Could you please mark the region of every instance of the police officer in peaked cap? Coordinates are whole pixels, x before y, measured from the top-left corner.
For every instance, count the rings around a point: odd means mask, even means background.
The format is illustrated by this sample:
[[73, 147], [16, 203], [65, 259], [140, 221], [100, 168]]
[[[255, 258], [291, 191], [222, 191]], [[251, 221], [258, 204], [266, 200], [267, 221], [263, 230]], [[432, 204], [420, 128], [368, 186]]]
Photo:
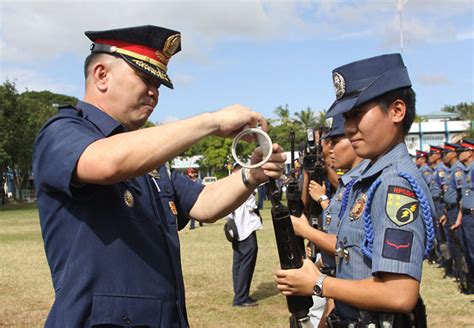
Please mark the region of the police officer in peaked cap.
[[[170, 29], [149, 25], [101, 31], [90, 31], [85, 33], [92, 42], [91, 51], [85, 62], [85, 97], [78, 104], [65, 106], [42, 127], [35, 141], [33, 164], [43, 238], [55, 292], [55, 299], [46, 323], [47, 327], [130, 326], [169, 327], [188, 327], [178, 236], [178, 230], [183, 228], [191, 217], [204, 222], [212, 222], [237, 208], [259, 184], [282, 175], [285, 158], [281, 148], [274, 143], [271, 159], [260, 168], [242, 170], [206, 188], [167, 168], [165, 164], [197, 142], [208, 136], [228, 137], [248, 126], [259, 124], [266, 130], [267, 124], [262, 115], [240, 105], [235, 105], [168, 124], [142, 129], [157, 104], [161, 85], [173, 88], [168, 69], [171, 58], [181, 50], [181, 33]], [[251, 159], [258, 161], [263, 155], [257, 150]]]

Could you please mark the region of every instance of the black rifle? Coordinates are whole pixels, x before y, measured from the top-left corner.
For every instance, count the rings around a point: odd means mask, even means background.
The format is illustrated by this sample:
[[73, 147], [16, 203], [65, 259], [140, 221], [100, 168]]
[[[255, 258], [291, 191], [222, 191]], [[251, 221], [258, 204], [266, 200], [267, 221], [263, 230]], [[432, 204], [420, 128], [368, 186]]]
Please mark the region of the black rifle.
[[295, 135], [294, 131], [290, 131], [289, 136], [291, 148], [291, 153], [290, 176], [287, 183], [286, 189], [286, 193], [288, 204], [288, 208], [291, 215], [298, 217], [302, 215], [304, 209], [304, 205], [301, 198], [301, 193], [298, 182], [296, 178], [294, 161], [295, 162], [294, 156], [295, 146]]
[[[270, 179], [269, 183], [270, 193], [270, 198], [272, 205], [271, 212], [281, 269], [294, 269], [302, 267], [303, 263], [304, 251], [302, 254], [302, 249], [304, 249], [304, 245], [301, 245], [302, 240], [297, 238], [294, 231], [290, 216], [290, 212], [288, 208], [281, 203], [281, 193], [274, 179]], [[290, 328], [305, 327], [312, 327], [308, 313], [313, 303], [311, 296], [286, 296], [288, 309], [291, 314], [290, 319]]]
[[[307, 128], [307, 145], [303, 162], [303, 167], [309, 174], [310, 181], [313, 180], [322, 186], [324, 183], [324, 168], [323, 155], [321, 141], [321, 135], [322, 131], [320, 128], [318, 142], [315, 141], [314, 132], [313, 128]], [[321, 205], [310, 197], [309, 198], [307, 215], [309, 222], [313, 227], [322, 231], [323, 230], [322, 217], [322, 209]], [[315, 261], [317, 252], [314, 243], [310, 243], [311, 251], [311, 260]]]

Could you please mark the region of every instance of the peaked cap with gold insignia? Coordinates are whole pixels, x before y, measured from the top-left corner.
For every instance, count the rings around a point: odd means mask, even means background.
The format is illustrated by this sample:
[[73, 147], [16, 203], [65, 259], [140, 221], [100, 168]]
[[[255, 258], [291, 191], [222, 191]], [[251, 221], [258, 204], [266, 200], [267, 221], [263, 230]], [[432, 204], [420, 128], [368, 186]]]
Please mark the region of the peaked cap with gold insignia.
[[148, 25], [101, 31], [88, 31], [84, 33], [90, 40], [94, 42], [91, 46], [91, 53], [105, 53], [119, 56], [135, 68], [152, 77], [159, 80], [164, 85], [173, 89], [173, 85], [167, 73], [167, 66], [169, 61], [172, 56], [181, 50], [181, 37], [180, 32], [156, 26]]

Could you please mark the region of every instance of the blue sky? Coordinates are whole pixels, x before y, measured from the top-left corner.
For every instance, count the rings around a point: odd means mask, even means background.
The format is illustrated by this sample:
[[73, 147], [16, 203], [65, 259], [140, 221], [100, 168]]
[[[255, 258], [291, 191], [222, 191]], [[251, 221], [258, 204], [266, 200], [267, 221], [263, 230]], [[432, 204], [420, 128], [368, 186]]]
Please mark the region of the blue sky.
[[[287, 103], [292, 113], [310, 107], [316, 111], [327, 109], [335, 98], [331, 77], [332, 69], [349, 62], [386, 53], [401, 52], [399, 13], [397, 9], [398, 0], [358, 1], [149, 1], [98, 1], [1, 1], [0, 3], [0, 79], [15, 81], [18, 90], [47, 90], [83, 98], [83, 61], [89, 52], [90, 41], [82, 34], [86, 30], [97, 30], [145, 24], [164, 26], [182, 32], [182, 51], [171, 59], [168, 71], [175, 86], [174, 90], [161, 87], [159, 104], [150, 118], [155, 122], [165, 122], [219, 109], [230, 104], [239, 103], [274, 119], [273, 109]], [[418, 97], [417, 107], [419, 115], [439, 110], [444, 106], [474, 101], [474, 6], [471, 0], [402, 0], [403, 57]]]

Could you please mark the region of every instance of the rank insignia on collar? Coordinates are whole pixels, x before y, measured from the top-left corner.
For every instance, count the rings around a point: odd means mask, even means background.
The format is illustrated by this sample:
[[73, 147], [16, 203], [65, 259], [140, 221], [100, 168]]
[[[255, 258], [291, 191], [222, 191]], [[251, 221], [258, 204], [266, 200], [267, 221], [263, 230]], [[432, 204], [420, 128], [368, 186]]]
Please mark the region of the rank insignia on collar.
[[134, 206], [134, 197], [131, 191], [127, 189], [127, 190], [124, 191], [123, 198], [125, 205], [130, 208]]
[[367, 198], [368, 197], [364, 194], [361, 194], [357, 199], [351, 210], [350, 215], [349, 213], [349, 218], [354, 221], [359, 219], [362, 214], [364, 210]]
[[169, 207], [172, 213], [172, 214], [176, 216], [178, 213], [175, 203], [173, 201], [169, 201]]
[[326, 215], [326, 221], [325, 219], [326, 226], [329, 226], [331, 222], [331, 215], [327, 214], [329, 215]]
[[402, 226], [408, 224], [412, 222], [418, 217], [419, 211], [419, 203], [414, 192], [411, 190], [404, 187], [398, 186], [389, 186], [387, 195], [386, 202], [385, 210], [388, 217], [392, 222], [398, 226]]
[[160, 175], [157, 169], [155, 169], [151, 171], [147, 174], [154, 178], [159, 179], [160, 177]]

